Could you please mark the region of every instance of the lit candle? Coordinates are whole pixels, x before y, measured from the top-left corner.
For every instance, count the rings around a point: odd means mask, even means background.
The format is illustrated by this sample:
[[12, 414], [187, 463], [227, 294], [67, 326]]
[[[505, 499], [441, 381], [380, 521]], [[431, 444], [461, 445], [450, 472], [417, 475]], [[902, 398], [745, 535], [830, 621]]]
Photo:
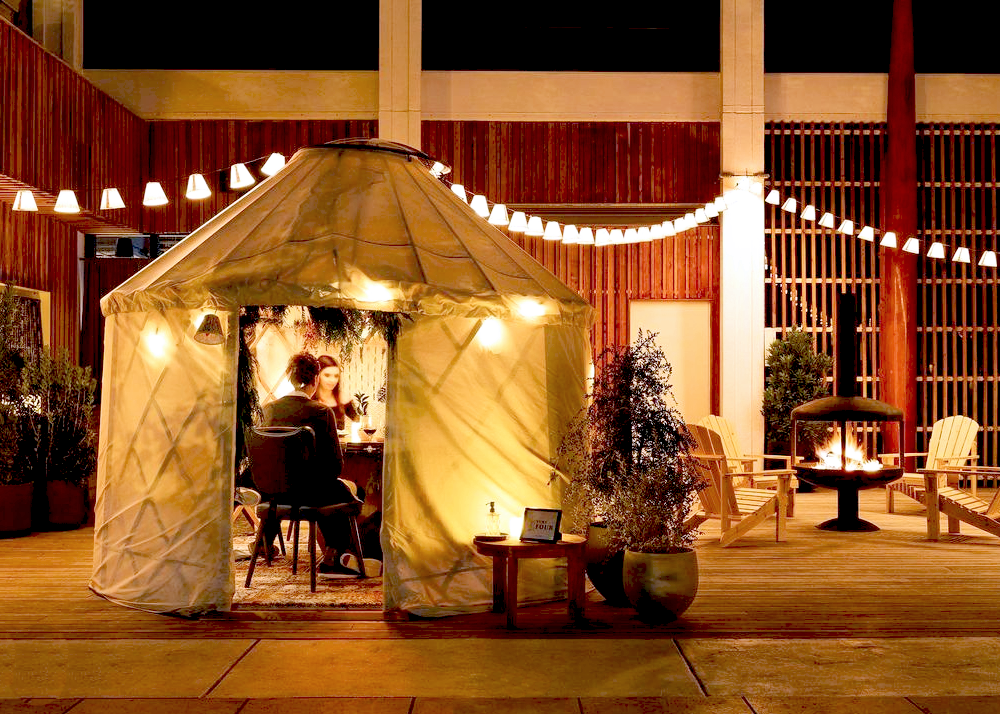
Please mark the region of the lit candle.
[[523, 528], [523, 516], [511, 516], [509, 520], [509, 538], [514, 539], [520, 539]]

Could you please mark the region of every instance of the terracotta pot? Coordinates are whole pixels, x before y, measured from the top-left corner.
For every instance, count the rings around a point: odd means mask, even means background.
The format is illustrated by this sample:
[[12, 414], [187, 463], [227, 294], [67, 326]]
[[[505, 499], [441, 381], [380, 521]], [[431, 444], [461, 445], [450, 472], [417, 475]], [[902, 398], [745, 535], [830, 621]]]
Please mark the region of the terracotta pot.
[[50, 527], [57, 529], [68, 529], [80, 527], [86, 521], [88, 516], [86, 487], [59, 480], [46, 482], [46, 495], [48, 503], [48, 523]]
[[11, 537], [31, 533], [31, 521], [33, 482], [24, 484], [0, 485], [0, 537]]
[[608, 527], [602, 523], [591, 523], [588, 529], [588, 539], [585, 550], [586, 566], [587, 575], [593, 585], [609, 604], [616, 607], [624, 607], [630, 604], [626, 596], [622, 579], [624, 551], [612, 552], [609, 547], [610, 535]]
[[626, 550], [624, 557], [623, 578], [626, 595], [642, 620], [653, 622], [669, 622], [680, 616], [693, 603], [698, 587], [698, 567], [696, 553], [690, 548], [677, 553], [642, 553]]

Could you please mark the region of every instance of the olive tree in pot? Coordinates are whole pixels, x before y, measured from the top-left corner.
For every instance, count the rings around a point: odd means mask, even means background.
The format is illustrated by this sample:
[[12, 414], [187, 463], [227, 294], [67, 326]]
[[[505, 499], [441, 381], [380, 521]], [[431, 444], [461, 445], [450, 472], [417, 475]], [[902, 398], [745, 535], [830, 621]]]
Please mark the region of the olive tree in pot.
[[[561, 444], [557, 465], [569, 482], [567, 502], [576, 513], [604, 523], [602, 550], [604, 570], [598, 577], [613, 581], [620, 572], [622, 593], [645, 620], [663, 621], [676, 618], [692, 603], [697, 589], [697, 560], [691, 546], [697, 531], [687, 525], [689, 511], [702, 484], [689, 455], [692, 439], [674, 402], [669, 381], [672, 368], [655, 342], [655, 334], [640, 331], [634, 345], [607, 351], [601, 356], [601, 367], [596, 376], [590, 403], [572, 424]], [[593, 573], [595, 568], [587, 567], [593, 583], [605, 595]], [[615, 574], [616, 559], [621, 557], [621, 569]]]

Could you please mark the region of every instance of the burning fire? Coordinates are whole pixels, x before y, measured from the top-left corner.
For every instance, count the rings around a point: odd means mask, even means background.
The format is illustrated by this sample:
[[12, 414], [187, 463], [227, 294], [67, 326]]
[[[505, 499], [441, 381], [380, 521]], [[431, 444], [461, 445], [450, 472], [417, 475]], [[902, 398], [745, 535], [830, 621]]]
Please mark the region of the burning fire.
[[868, 472], [878, 471], [882, 469], [882, 463], [875, 459], [865, 459], [865, 454], [853, 432], [848, 432], [846, 442], [846, 459], [842, 458], [841, 449], [841, 435], [839, 429], [835, 429], [830, 439], [816, 449], [816, 455], [819, 461], [817, 468], [822, 469], [842, 470], [847, 472], [861, 470]]

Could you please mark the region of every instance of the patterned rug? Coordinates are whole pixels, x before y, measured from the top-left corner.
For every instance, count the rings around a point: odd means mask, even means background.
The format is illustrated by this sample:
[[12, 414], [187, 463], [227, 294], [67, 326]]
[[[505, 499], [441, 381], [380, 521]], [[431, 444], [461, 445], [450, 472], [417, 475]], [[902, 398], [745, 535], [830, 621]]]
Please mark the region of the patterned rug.
[[[298, 574], [293, 575], [291, 568], [291, 547], [286, 543], [287, 556], [273, 561], [269, 568], [262, 557], [258, 558], [250, 588], [244, 588], [249, 562], [249, 551], [253, 543], [252, 536], [238, 535], [234, 543], [234, 550], [236, 555], [234, 609], [288, 607], [302, 607], [349, 610], [382, 610], [382, 576], [378, 575], [365, 578], [329, 579], [317, 576], [316, 593], [311, 593], [309, 587], [309, 562], [306, 536], [307, 530], [303, 528], [300, 538]], [[377, 561], [368, 561], [371, 565]]]

